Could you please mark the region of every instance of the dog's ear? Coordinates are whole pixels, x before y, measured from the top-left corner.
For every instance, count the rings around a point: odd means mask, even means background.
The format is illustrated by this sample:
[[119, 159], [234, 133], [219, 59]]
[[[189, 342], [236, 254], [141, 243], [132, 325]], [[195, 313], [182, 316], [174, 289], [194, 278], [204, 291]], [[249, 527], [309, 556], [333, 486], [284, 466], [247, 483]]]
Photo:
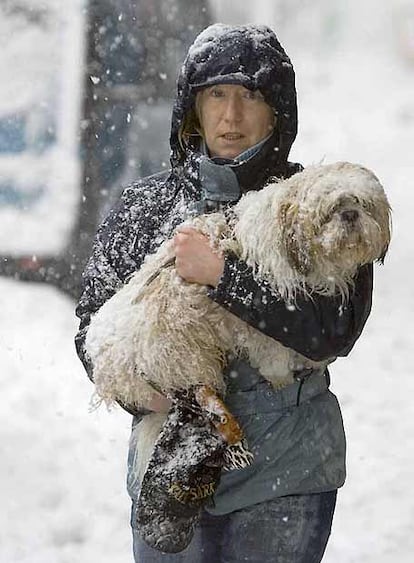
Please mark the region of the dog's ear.
[[303, 247], [298, 240], [295, 240], [294, 234], [290, 239], [286, 241], [286, 245], [288, 261], [291, 267], [296, 271], [305, 277], [311, 273], [312, 265], [309, 254], [306, 248]]
[[303, 231], [304, 226], [299, 224], [298, 220], [299, 208], [298, 203], [287, 202], [280, 205], [279, 218], [281, 229], [281, 234], [284, 248], [286, 252], [286, 256], [289, 264], [292, 269], [304, 276], [308, 275], [311, 270], [311, 263], [308, 246]]
[[384, 264], [385, 256], [387, 255], [391, 238], [392, 224], [391, 207], [386, 199], [383, 206], [383, 213], [378, 222], [380, 226], [383, 236], [384, 246], [380, 255], [377, 261], [382, 264]]

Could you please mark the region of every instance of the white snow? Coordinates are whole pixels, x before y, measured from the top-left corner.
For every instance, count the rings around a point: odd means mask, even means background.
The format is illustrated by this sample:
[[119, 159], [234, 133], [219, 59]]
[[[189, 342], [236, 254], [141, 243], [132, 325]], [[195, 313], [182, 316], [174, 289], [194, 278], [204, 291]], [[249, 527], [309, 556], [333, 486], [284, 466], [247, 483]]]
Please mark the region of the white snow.
[[[303, 47], [293, 19], [280, 35], [297, 71], [301, 128], [292, 156], [305, 163], [351, 159], [374, 169], [385, 187], [394, 212], [394, 235], [385, 266], [377, 267], [373, 311], [365, 330], [350, 356], [332, 365], [332, 388], [340, 398], [348, 440], [348, 479], [339, 496], [333, 532], [324, 563], [411, 563], [414, 552], [414, 494], [411, 487], [414, 470], [413, 362], [414, 266], [412, 257], [414, 109], [414, 53], [401, 55], [409, 45], [389, 23], [391, 6], [386, 0], [352, 1], [347, 9], [341, 4], [343, 24], [331, 49], [323, 50], [316, 39], [318, 30], [309, 30]], [[3, 402], [0, 411], [1, 462], [0, 467], [0, 562], [13, 563], [124, 563], [132, 560], [129, 527], [129, 504], [124, 485], [130, 417], [119, 410], [88, 412], [92, 389], [76, 357], [72, 341], [76, 326], [72, 302], [50, 287], [0, 279], [0, 383]], [[272, 18], [274, 1], [266, 4]]]
[[1, 485], [0, 538], [0, 561], [7, 563], [69, 563], [120, 562], [129, 560], [128, 499], [125, 489], [125, 457], [129, 435], [130, 416], [120, 410], [109, 415], [105, 408], [90, 413], [89, 402], [93, 388], [74, 353], [73, 338], [76, 326], [72, 302], [50, 287], [32, 284], [26, 285], [0, 279], [2, 329], [0, 335], [0, 362], [2, 405], [0, 412], [0, 440], [1, 448], [0, 481]]

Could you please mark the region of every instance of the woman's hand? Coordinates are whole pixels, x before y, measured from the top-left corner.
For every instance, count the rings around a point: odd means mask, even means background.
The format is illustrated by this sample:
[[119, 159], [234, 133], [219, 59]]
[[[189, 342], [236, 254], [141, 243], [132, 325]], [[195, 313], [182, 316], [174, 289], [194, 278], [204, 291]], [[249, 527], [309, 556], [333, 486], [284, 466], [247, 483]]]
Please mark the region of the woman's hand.
[[179, 275], [187, 282], [216, 287], [223, 273], [224, 267], [224, 260], [223, 255], [213, 250], [208, 237], [202, 234], [193, 228], [189, 227], [180, 227], [173, 239], [173, 244], [176, 260], [176, 269]]

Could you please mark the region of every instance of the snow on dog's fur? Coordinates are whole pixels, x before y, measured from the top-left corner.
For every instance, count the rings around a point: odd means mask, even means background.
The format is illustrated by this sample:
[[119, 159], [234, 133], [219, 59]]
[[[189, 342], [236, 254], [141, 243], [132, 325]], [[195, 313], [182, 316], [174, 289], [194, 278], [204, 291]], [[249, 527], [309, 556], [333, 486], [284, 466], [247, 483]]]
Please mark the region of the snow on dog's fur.
[[[86, 340], [86, 347], [94, 366], [94, 379], [98, 395], [108, 403], [118, 399], [128, 404], [143, 405], [153, 394], [153, 386], [166, 394], [201, 384], [208, 384], [222, 394], [224, 388], [222, 373], [229, 355], [246, 357], [276, 388], [293, 382], [293, 372], [306, 368], [324, 368], [327, 362], [314, 362], [289, 349], [240, 320], [208, 297], [204, 286], [187, 283], [178, 276], [173, 266], [163, 267], [173, 256], [171, 241], [165, 241], [155, 254], [148, 256], [142, 267], [119, 292], [106, 303], [92, 319]], [[342, 162], [328, 165], [312, 166], [288, 179], [270, 184], [258, 192], [249, 192], [233, 207], [230, 220], [221, 212], [200, 216], [189, 223], [210, 238], [213, 249], [233, 252], [251, 267], [257, 279], [265, 280], [275, 294], [294, 307], [296, 293], [333, 295], [340, 293], [345, 302], [353, 285], [353, 279], [359, 266], [385, 257], [390, 239], [390, 208], [382, 186], [372, 172], [358, 165]]]

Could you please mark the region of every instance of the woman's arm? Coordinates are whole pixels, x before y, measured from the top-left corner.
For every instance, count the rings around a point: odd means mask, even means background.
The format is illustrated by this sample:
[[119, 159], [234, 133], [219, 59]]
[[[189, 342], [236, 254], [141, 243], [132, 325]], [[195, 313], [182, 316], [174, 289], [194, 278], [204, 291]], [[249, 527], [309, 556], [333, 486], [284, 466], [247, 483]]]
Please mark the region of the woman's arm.
[[344, 304], [340, 296], [334, 297], [316, 295], [311, 298], [297, 295], [295, 306], [288, 306], [272, 292], [268, 284], [259, 281], [254, 277], [251, 269], [244, 262], [229, 254], [224, 257], [212, 250], [208, 238], [191, 228], [179, 229], [179, 234], [174, 237], [177, 271], [186, 281], [210, 286], [208, 293], [212, 299], [249, 324], [288, 347], [316, 361], [347, 355], [361, 333], [371, 309], [373, 274], [372, 263], [360, 268], [355, 279], [355, 283], [348, 299]]
[[[84, 366], [89, 377], [93, 381], [93, 365], [85, 347], [86, 336], [92, 316], [99, 313], [100, 307], [107, 301], [124, 285], [130, 274], [139, 268], [145, 255], [148, 251], [148, 240], [152, 239], [153, 226], [152, 219], [154, 215], [144, 208], [144, 204], [135, 207], [143, 210], [142, 214], [132, 213], [130, 202], [123, 198], [102, 224], [94, 240], [93, 251], [83, 274], [83, 291], [76, 309], [76, 314], [80, 319], [80, 324], [78, 332], [75, 337], [75, 343], [78, 355]], [[119, 402], [124, 409], [136, 416], [152, 411], [162, 412], [168, 410], [169, 404], [168, 400], [158, 394], [154, 394], [153, 400], [147, 405], [148, 409], [136, 409], [133, 405], [129, 405]], [[138, 251], [135, 244], [137, 238], [136, 233], [142, 234]]]
[[93, 367], [85, 348], [85, 341], [86, 335], [92, 315], [97, 312], [102, 305], [115, 294], [116, 290], [122, 286], [122, 282], [107, 256], [99, 232], [93, 244], [93, 254], [89, 260], [83, 275], [83, 291], [75, 311], [80, 320], [79, 328], [75, 338], [75, 344], [78, 355], [83, 364], [90, 379], [93, 381]]
[[245, 263], [230, 255], [225, 258], [224, 272], [217, 286], [209, 290], [209, 297], [254, 327], [288, 347], [293, 349], [305, 356], [317, 361], [348, 354], [361, 333], [371, 309], [373, 277], [373, 268], [371, 263], [360, 268], [355, 279], [355, 284], [348, 300], [343, 304], [340, 296], [334, 297], [315, 295], [312, 299], [298, 295], [295, 306], [286, 306], [285, 302], [274, 295], [266, 283], [259, 283], [253, 276], [252, 271]]

